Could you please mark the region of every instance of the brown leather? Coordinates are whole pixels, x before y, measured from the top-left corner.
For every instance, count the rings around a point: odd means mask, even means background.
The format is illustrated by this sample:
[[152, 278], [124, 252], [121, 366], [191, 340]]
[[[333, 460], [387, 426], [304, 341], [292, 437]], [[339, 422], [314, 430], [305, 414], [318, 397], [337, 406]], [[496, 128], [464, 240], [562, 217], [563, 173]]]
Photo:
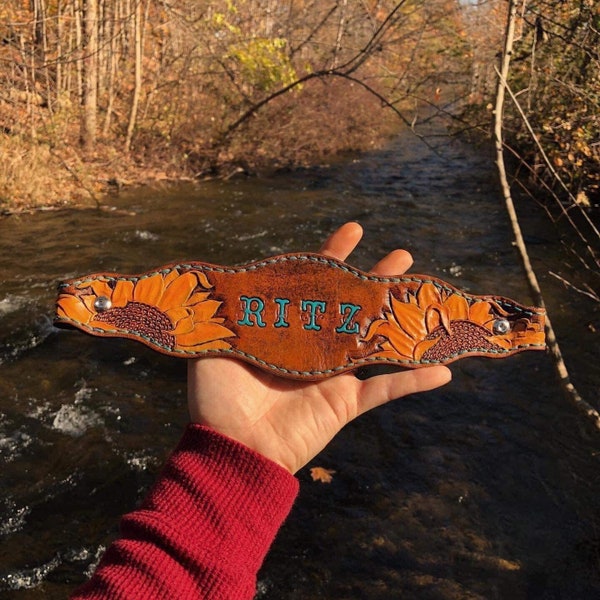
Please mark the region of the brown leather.
[[377, 277], [325, 256], [305, 253], [278, 256], [240, 267], [224, 267], [201, 262], [173, 264], [140, 275], [96, 274], [60, 283], [55, 324], [73, 326], [91, 334], [135, 339], [160, 352], [177, 357], [196, 358], [215, 356], [237, 357], [273, 373], [292, 378], [319, 379], [369, 364], [391, 364], [411, 368], [450, 362], [466, 356], [506, 357], [521, 351], [544, 349], [544, 309], [524, 306], [504, 297], [470, 295], [436, 278], [422, 275], [400, 275], [396, 277]]

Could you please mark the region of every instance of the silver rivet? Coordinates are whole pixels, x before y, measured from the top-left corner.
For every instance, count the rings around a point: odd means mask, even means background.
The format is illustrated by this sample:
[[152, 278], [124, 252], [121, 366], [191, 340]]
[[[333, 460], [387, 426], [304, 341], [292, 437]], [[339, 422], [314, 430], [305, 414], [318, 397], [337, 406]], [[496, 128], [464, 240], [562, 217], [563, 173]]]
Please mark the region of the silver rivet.
[[111, 308], [112, 304], [111, 300], [107, 297], [103, 296], [98, 296], [94, 303], [94, 308], [99, 312], [103, 312], [108, 310]]
[[508, 333], [511, 329], [510, 322], [506, 319], [496, 319], [493, 324], [493, 333], [497, 335], [503, 335]]

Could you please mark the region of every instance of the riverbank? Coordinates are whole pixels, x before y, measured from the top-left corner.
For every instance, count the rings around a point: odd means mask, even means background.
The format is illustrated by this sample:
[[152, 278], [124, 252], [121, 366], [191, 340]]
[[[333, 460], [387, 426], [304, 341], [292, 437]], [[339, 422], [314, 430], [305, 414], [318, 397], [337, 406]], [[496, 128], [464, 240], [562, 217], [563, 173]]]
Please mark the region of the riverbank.
[[251, 132], [238, 136], [216, 148], [206, 148], [192, 152], [181, 146], [153, 148], [149, 141], [127, 152], [119, 150], [120, 145], [115, 142], [95, 144], [93, 152], [86, 152], [76, 142], [77, 136], [74, 130], [59, 143], [54, 140], [33, 139], [20, 135], [0, 134], [0, 154], [3, 158], [3, 168], [0, 172], [0, 216], [66, 208], [100, 208], [108, 195], [117, 193], [126, 188], [147, 186], [160, 189], [166, 185], [215, 179], [227, 180], [239, 175], [260, 176], [283, 170], [309, 167], [334, 161], [349, 153], [363, 152], [380, 148], [398, 134], [400, 123], [392, 117], [377, 119], [373, 117], [368, 121], [350, 128], [339, 122], [325, 138], [320, 139], [317, 129], [305, 130], [305, 142], [299, 148], [298, 139], [287, 141], [283, 132], [264, 132], [260, 140]]
[[80, 151], [66, 145], [58, 147], [43, 143], [35, 143], [3, 134], [0, 138], [0, 148], [4, 163], [0, 178], [0, 216], [66, 208], [80, 208], [101, 207], [106, 196], [131, 186], [160, 185], [165, 182], [180, 182], [190, 178], [180, 171], [168, 173], [155, 165], [140, 165], [130, 158], [100, 145], [93, 156], [84, 157]]

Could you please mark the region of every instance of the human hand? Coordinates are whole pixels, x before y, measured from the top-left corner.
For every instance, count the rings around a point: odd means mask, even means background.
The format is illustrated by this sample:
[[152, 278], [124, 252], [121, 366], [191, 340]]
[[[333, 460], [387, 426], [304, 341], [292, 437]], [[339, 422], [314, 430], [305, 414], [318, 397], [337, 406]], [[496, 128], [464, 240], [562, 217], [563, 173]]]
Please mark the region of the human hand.
[[[244, 444], [294, 473], [316, 456], [347, 423], [374, 407], [409, 394], [430, 390], [447, 383], [452, 377], [448, 367], [438, 366], [396, 372], [360, 380], [350, 372], [316, 382], [306, 382], [280, 378], [234, 359], [222, 358], [209, 358], [188, 361], [188, 406], [192, 422], [202, 424]], [[331, 235], [321, 247], [321, 253], [344, 261], [362, 238], [362, 228], [357, 223], [347, 223]], [[371, 272], [379, 276], [403, 274], [412, 264], [412, 257], [405, 250], [396, 250], [389, 254], [374, 266]]]

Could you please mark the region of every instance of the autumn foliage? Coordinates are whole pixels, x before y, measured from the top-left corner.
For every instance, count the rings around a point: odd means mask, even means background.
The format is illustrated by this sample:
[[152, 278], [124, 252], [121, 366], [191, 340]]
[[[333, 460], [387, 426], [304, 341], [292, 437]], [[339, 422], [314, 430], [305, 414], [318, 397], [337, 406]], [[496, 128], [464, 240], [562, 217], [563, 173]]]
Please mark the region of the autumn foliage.
[[[5, 0], [0, 7], [0, 144], [4, 167], [0, 176], [0, 209], [11, 210], [17, 205], [59, 204], [79, 199], [98, 199], [108, 184], [253, 173], [323, 161], [343, 151], [368, 149], [381, 143], [401, 121], [411, 123], [435, 112], [467, 116], [466, 127], [488, 126], [490, 114], [484, 109], [493, 96], [506, 10], [504, 0], [465, 2], [457, 0], [368, 0], [364, 2], [300, 0], [282, 3], [271, 0], [212, 0], [170, 3], [154, 0]], [[599, 183], [598, 108], [600, 86], [598, 60], [600, 8], [591, 0], [540, 0], [527, 4], [521, 15], [519, 37], [510, 84], [522, 109], [565, 185], [583, 202], [597, 196]], [[550, 187], [556, 186], [515, 104], [507, 114], [507, 137], [515, 153], [522, 157], [530, 175]], [[482, 111], [464, 111], [468, 105]]]
[[[566, 190], [584, 207], [600, 199], [600, 4], [592, 0], [569, 1], [553, 0], [542, 0], [528, 4], [522, 19], [521, 35], [517, 41], [512, 63], [511, 85], [514, 97], [510, 108], [507, 126], [511, 134], [511, 143], [526, 160], [531, 178], [538, 179], [546, 186], [564, 195]], [[531, 130], [536, 134], [538, 145], [532, 139]], [[530, 123], [530, 131], [526, 126], [525, 118]]]
[[[397, 125], [400, 112], [422, 107], [439, 99], [439, 88], [444, 87], [445, 102], [463, 94], [465, 68], [444, 54], [446, 48], [458, 49], [458, 59], [462, 59], [461, 8], [455, 0], [406, 0], [402, 2], [371, 0], [365, 2], [298, 0], [282, 4], [273, 0], [221, 0], [169, 3], [150, 0], [5, 0], [0, 9], [0, 149], [11, 167], [0, 179], [0, 205], [59, 203], [80, 195], [88, 198], [102, 192], [104, 184], [149, 179], [192, 178], [285, 167], [321, 160], [340, 151], [369, 148], [381, 141]], [[56, 178], [58, 184], [27, 187], [33, 172], [42, 179]]]

